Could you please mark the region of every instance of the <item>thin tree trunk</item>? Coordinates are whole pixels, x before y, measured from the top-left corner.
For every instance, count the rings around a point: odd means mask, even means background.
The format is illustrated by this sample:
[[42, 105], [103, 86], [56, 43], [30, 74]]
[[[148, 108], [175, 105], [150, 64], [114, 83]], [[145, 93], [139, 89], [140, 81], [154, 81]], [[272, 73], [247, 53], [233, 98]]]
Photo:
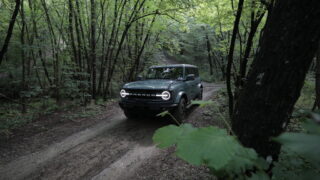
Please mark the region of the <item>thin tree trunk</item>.
[[[32, 15], [32, 20], [33, 28], [32, 28], [34, 33], [37, 40], [39, 40], [38, 30], [36, 21], [35, 16], [35, 4], [32, 4], [32, 0], [28, 0], [30, 11], [31, 9]], [[38, 48], [38, 54], [41, 61], [44, 72], [50, 86], [52, 85], [52, 81], [51, 81], [49, 73], [47, 68], [46, 65], [45, 59], [43, 57], [42, 49], [40, 48]], [[39, 46], [41, 45], [39, 44], [38, 44]]]
[[91, 50], [91, 54], [92, 72], [92, 99], [96, 99], [96, 13], [95, 4], [95, 0], [91, 0], [90, 3], [91, 1], [91, 39], [90, 44]]
[[135, 72], [137, 72], [139, 68], [140, 62], [141, 57], [145, 48], [147, 41], [148, 41], [151, 34], [151, 31], [157, 15], [154, 15], [154, 16], [151, 23], [147, 33], [143, 41], [143, 42], [142, 46], [138, 49], [136, 50], [138, 51], [133, 65], [130, 71], [129, 75], [129, 79], [130, 81], [134, 80], [135, 76], [136, 76]]
[[69, 15], [68, 20], [69, 20], [68, 24], [69, 36], [70, 37], [69, 42], [70, 40], [69, 44], [71, 44], [71, 50], [73, 54], [73, 60], [75, 63], [76, 64], [80, 67], [80, 64], [75, 44], [73, 26], [73, 16], [74, 18], [73, 13], [73, 7], [72, 0], [68, 0]]
[[245, 0], [239, 0], [237, 12], [236, 17], [234, 24], [233, 32], [231, 42], [229, 51], [227, 68], [226, 73], [226, 79], [227, 89], [229, 101], [229, 113], [230, 117], [232, 117], [234, 106], [233, 98], [233, 94], [231, 84], [231, 72], [233, 61], [233, 57], [235, 45], [236, 38], [239, 27], [239, 24], [242, 12], [244, 1]]
[[16, 19], [17, 16], [19, 11], [21, 0], [17, 0], [14, 2], [16, 2], [14, 11], [11, 18], [7, 32], [7, 34], [4, 42], [0, 52], [0, 66], [2, 62], [5, 54], [7, 51], [12, 34], [14, 26]]
[[300, 92], [310, 65], [317, 49], [320, 38], [320, 0], [314, 0], [305, 1], [297, 0], [282, 0], [276, 1], [269, 20], [267, 22], [264, 34], [261, 40], [260, 49], [257, 53], [248, 76], [248, 80], [240, 94], [235, 110], [232, 123], [233, 130], [244, 146], [253, 148], [263, 157], [271, 157], [277, 161], [280, 150], [280, 145], [269, 138], [278, 136], [286, 127], [288, 123], [295, 104], [300, 95]]
[[56, 48], [58, 47], [57, 39], [55, 34], [51, 20], [47, 6], [45, 0], [41, 0], [42, 5], [44, 9], [45, 15], [47, 22], [48, 29], [50, 33], [50, 37], [52, 49], [53, 58], [55, 59], [54, 66], [54, 80], [55, 86], [54, 90], [56, 101], [59, 105], [60, 101], [60, 63], [58, 53]]
[[207, 31], [205, 36], [206, 36], [207, 51], [208, 55], [208, 60], [210, 72], [210, 75], [213, 75], [213, 70], [212, 59], [211, 52], [212, 50], [210, 41], [208, 35]]
[[[22, 45], [21, 51], [22, 69], [22, 78], [21, 87], [22, 91], [26, 92], [26, 79], [25, 74], [26, 76], [25, 67], [25, 33], [25, 29], [26, 25], [25, 18], [23, 2], [23, 0], [21, 1], [21, 5], [20, 12], [22, 23], [21, 32], [20, 36], [21, 42], [21, 47]], [[22, 94], [21, 101], [22, 109], [22, 113], [26, 113], [27, 109], [26, 108], [26, 97], [23, 95]]]
[[314, 111], [316, 108], [320, 109], [320, 42], [319, 45], [316, 55], [316, 66], [315, 70], [316, 68], [315, 75], [315, 91], [316, 97], [313, 109]]
[[251, 16], [251, 25], [246, 47], [244, 56], [240, 63], [239, 81], [239, 88], [241, 88], [244, 84], [244, 78], [246, 77], [247, 71], [247, 67], [248, 61], [252, 47], [253, 43], [254, 37], [256, 33], [260, 23], [264, 15], [264, 12], [258, 16], [256, 20], [254, 11], [252, 11]]

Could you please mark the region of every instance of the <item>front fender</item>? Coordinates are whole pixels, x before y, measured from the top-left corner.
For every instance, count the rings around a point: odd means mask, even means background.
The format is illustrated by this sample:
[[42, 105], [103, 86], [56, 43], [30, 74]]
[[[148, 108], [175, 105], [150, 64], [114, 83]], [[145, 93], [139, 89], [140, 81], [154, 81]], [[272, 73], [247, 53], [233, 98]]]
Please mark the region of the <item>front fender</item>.
[[179, 91], [181, 92], [178, 92], [174, 99], [174, 103], [178, 104], [180, 101], [181, 97], [186, 96], [188, 99], [187, 94], [187, 93], [183, 91]]

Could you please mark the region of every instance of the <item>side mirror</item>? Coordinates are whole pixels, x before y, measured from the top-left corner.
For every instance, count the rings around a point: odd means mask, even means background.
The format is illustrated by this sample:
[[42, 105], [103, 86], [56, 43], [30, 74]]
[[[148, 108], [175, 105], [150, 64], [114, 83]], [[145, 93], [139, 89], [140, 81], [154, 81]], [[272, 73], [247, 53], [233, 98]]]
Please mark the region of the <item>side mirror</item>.
[[193, 74], [188, 74], [186, 78], [186, 81], [190, 81], [195, 80], [195, 75]]
[[138, 81], [144, 80], [143, 79], [142, 75], [138, 75], [136, 79]]

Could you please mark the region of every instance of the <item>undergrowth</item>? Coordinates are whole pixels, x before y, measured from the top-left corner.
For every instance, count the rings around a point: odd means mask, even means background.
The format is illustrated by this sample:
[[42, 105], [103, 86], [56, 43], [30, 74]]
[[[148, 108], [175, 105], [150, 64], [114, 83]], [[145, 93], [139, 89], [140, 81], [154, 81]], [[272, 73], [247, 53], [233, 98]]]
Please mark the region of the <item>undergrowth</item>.
[[48, 115], [51, 115], [58, 112], [61, 116], [60, 121], [70, 120], [73, 121], [80, 118], [86, 118], [98, 115], [104, 112], [102, 109], [106, 106], [114, 101], [114, 98], [107, 101], [103, 101], [102, 99], [98, 99], [95, 103], [88, 104], [87, 106], [80, 106], [76, 101], [72, 101], [61, 103], [59, 106], [54, 99], [49, 98], [43, 99], [45, 98], [28, 103], [28, 109], [26, 113], [21, 113], [21, 105], [16, 103], [8, 102], [2, 103], [0, 110], [0, 139], [5, 139], [9, 138], [12, 134], [14, 130], [21, 128], [28, 124], [37, 121], [41, 117]]
[[[286, 132], [271, 140], [282, 144], [282, 147], [278, 162], [272, 162], [272, 159], [264, 159], [258, 156], [254, 149], [243, 147], [235, 136], [230, 135], [232, 131], [230, 127], [230, 122], [227, 111], [226, 94], [224, 89], [215, 94], [214, 101], [195, 101], [194, 104], [198, 104], [202, 107], [206, 106], [207, 111], [206, 114], [214, 117], [213, 120], [219, 122], [213, 124], [223, 124], [216, 127], [212, 126], [197, 128], [189, 124], [182, 124], [179, 126], [170, 125], [157, 130], [153, 137], [153, 141], [161, 148], [166, 148], [171, 146], [175, 146], [176, 150], [175, 154], [180, 158], [193, 165], [205, 165], [211, 170], [212, 174], [216, 176], [220, 179], [276, 179], [291, 180], [299, 179], [308, 180], [315, 180], [320, 178], [320, 160], [319, 156], [320, 126], [320, 115], [309, 111], [314, 101], [314, 80], [308, 76], [300, 97], [297, 103], [289, 126]], [[272, 168], [272, 177], [269, 173], [270, 168]], [[270, 167], [271, 163], [274, 164]]]

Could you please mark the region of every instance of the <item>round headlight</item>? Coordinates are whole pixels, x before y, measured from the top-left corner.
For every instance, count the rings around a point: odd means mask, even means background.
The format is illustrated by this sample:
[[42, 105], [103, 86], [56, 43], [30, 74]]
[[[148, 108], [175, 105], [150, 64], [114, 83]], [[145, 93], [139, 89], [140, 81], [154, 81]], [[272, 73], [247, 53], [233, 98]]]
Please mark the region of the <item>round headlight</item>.
[[123, 98], [124, 98], [129, 94], [127, 93], [126, 92], [123, 88], [120, 92], [120, 96]]
[[161, 96], [163, 100], [168, 100], [172, 97], [171, 96], [170, 92], [166, 91], [165, 91], [163, 92], [162, 92]]

